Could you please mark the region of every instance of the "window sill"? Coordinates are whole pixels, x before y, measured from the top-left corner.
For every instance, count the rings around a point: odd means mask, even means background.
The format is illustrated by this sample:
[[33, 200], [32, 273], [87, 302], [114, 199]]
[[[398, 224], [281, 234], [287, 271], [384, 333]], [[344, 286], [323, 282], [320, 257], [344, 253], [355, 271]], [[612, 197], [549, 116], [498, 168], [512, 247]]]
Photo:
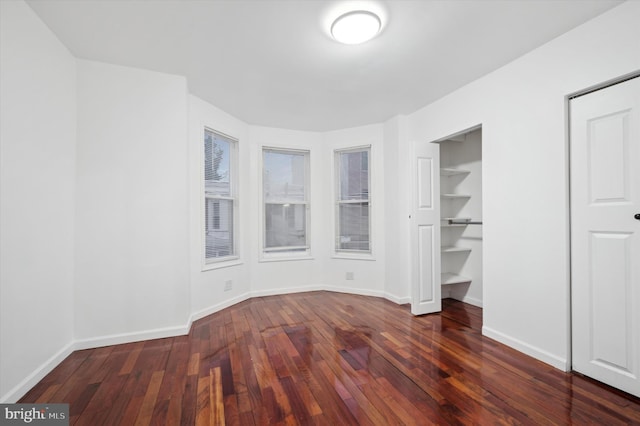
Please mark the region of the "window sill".
[[241, 265], [243, 263], [239, 257], [231, 257], [227, 259], [209, 263], [204, 263], [201, 270], [203, 272], [211, 270], [221, 269], [223, 268]]
[[314, 260], [314, 258], [308, 253], [299, 254], [299, 255], [287, 253], [288, 254], [264, 254], [264, 252], [262, 256], [259, 260], [260, 263], [267, 262], [295, 261], [302, 260]]
[[335, 252], [332, 256], [333, 259], [351, 260], [355, 260], [374, 261], [376, 260], [371, 253], [359, 253], [339, 252]]

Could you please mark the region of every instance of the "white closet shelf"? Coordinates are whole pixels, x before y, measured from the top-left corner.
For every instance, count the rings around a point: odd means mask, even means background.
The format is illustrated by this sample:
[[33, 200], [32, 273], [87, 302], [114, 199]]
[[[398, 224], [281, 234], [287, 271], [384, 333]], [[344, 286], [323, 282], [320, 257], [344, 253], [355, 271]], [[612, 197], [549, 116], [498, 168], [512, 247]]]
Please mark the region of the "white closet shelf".
[[444, 253], [463, 252], [469, 252], [473, 249], [467, 247], [449, 246], [442, 246], [441, 248], [441, 252]]
[[441, 276], [441, 284], [444, 285], [448, 285], [465, 283], [469, 283], [472, 281], [471, 278], [456, 274], [452, 273], [442, 273]]
[[458, 199], [471, 198], [471, 195], [463, 194], [454, 194], [448, 193], [446, 194], [441, 194], [441, 198], [448, 199]]
[[464, 174], [468, 174], [471, 172], [468, 170], [452, 168], [441, 168], [440, 171], [441, 176], [451, 176]]

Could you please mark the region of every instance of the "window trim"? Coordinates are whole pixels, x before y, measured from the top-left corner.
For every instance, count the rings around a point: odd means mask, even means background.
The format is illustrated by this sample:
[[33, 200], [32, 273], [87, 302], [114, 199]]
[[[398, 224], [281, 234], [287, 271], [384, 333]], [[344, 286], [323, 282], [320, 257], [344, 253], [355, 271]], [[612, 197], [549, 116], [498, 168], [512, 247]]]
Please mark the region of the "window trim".
[[[201, 209], [200, 216], [201, 224], [200, 228], [201, 244], [201, 270], [204, 271], [232, 266], [241, 264], [239, 242], [239, 197], [239, 139], [226, 133], [216, 130], [208, 125], [201, 125], [202, 132], [199, 142], [200, 195]], [[226, 256], [214, 258], [207, 258], [206, 247], [207, 242], [206, 239], [206, 205], [207, 199], [220, 200], [232, 200], [232, 214], [233, 254]], [[205, 185], [205, 170], [204, 166], [205, 156], [205, 146], [204, 142], [207, 132], [215, 134], [231, 141], [229, 154], [230, 174], [230, 179], [229, 186], [231, 195], [225, 196], [207, 195]]]
[[[333, 174], [334, 178], [333, 193], [334, 213], [333, 217], [334, 227], [334, 231], [332, 245], [332, 258], [340, 259], [361, 260], [375, 260], [374, 256], [373, 231], [374, 226], [373, 216], [374, 216], [372, 199], [373, 187], [373, 148], [371, 144], [366, 145], [350, 146], [342, 148], [337, 148], [333, 150]], [[345, 249], [338, 248], [338, 240], [340, 232], [340, 217], [339, 210], [341, 204], [358, 204], [364, 202], [368, 202], [369, 210], [369, 250]], [[339, 159], [341, 154], [362, 151], [368, 151], [368, 196], [366, 200], [362, 199], [358, 200], [340, 200], [340, 166]]]
[[[264, 262], [297, 260], [308, 260], [313, 259], [312, 255], [311, 240], [311, 174], [310, 170], [311, 162], [311, 149], [297, 148], [293, 148], [286, 146], [262, 145], [260, 148], [261, 170], [260, 177], [260, 198], [261, 208], [260, 227], [261, 231], [260, 252], [259, 261]], [[275, 199], [268, 203], [266, 202], [264, 189], [265, 181], [265, 171], [266, 171], [264, 158], [265, 152], [270, 152], [268, 151], [286, 154], [288, 153], [304, 155], [305, 161], [305, 175], [304, 179], [305, 197], [305, 201], [293, 200], [281, 200]], [[272, 247], [270, 248], [265, 247], [266, 243], [266, 204], [280, 204], [305, 205], [305, 237], [306, 245], [302, 246]]]

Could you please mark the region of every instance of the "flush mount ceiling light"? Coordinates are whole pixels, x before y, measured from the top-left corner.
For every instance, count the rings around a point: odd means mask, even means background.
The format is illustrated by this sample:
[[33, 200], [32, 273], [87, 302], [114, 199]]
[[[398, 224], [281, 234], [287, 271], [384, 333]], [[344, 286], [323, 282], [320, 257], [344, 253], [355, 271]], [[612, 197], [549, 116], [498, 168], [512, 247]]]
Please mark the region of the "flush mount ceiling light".
[[345, 44], [359, 44], [369, 40], [377, 35], [381, 28], [381, 21], [377, 14], [363, 10], [358, 10], [343, 14], [334, 21], [331, 27], [331, 33], [334, 39]]

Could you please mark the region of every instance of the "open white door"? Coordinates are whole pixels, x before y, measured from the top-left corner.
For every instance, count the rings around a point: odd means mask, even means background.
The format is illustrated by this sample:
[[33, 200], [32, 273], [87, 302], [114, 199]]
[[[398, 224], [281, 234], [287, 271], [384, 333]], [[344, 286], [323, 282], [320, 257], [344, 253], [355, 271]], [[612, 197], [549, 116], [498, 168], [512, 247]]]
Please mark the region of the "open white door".
[[412, 295], [411, 312], [416, 315], [441, 311], [440, 263], [440, 200], [439, 148], [439, 144], [426, 142], [415, 142], [412, 153], [412, 175], [413, 187], [411, 225], [411, 266]]
[[640, 397], [640, 78], [636, 78], [571, 100], [571, 200], [572, 362], [574, 370]]

